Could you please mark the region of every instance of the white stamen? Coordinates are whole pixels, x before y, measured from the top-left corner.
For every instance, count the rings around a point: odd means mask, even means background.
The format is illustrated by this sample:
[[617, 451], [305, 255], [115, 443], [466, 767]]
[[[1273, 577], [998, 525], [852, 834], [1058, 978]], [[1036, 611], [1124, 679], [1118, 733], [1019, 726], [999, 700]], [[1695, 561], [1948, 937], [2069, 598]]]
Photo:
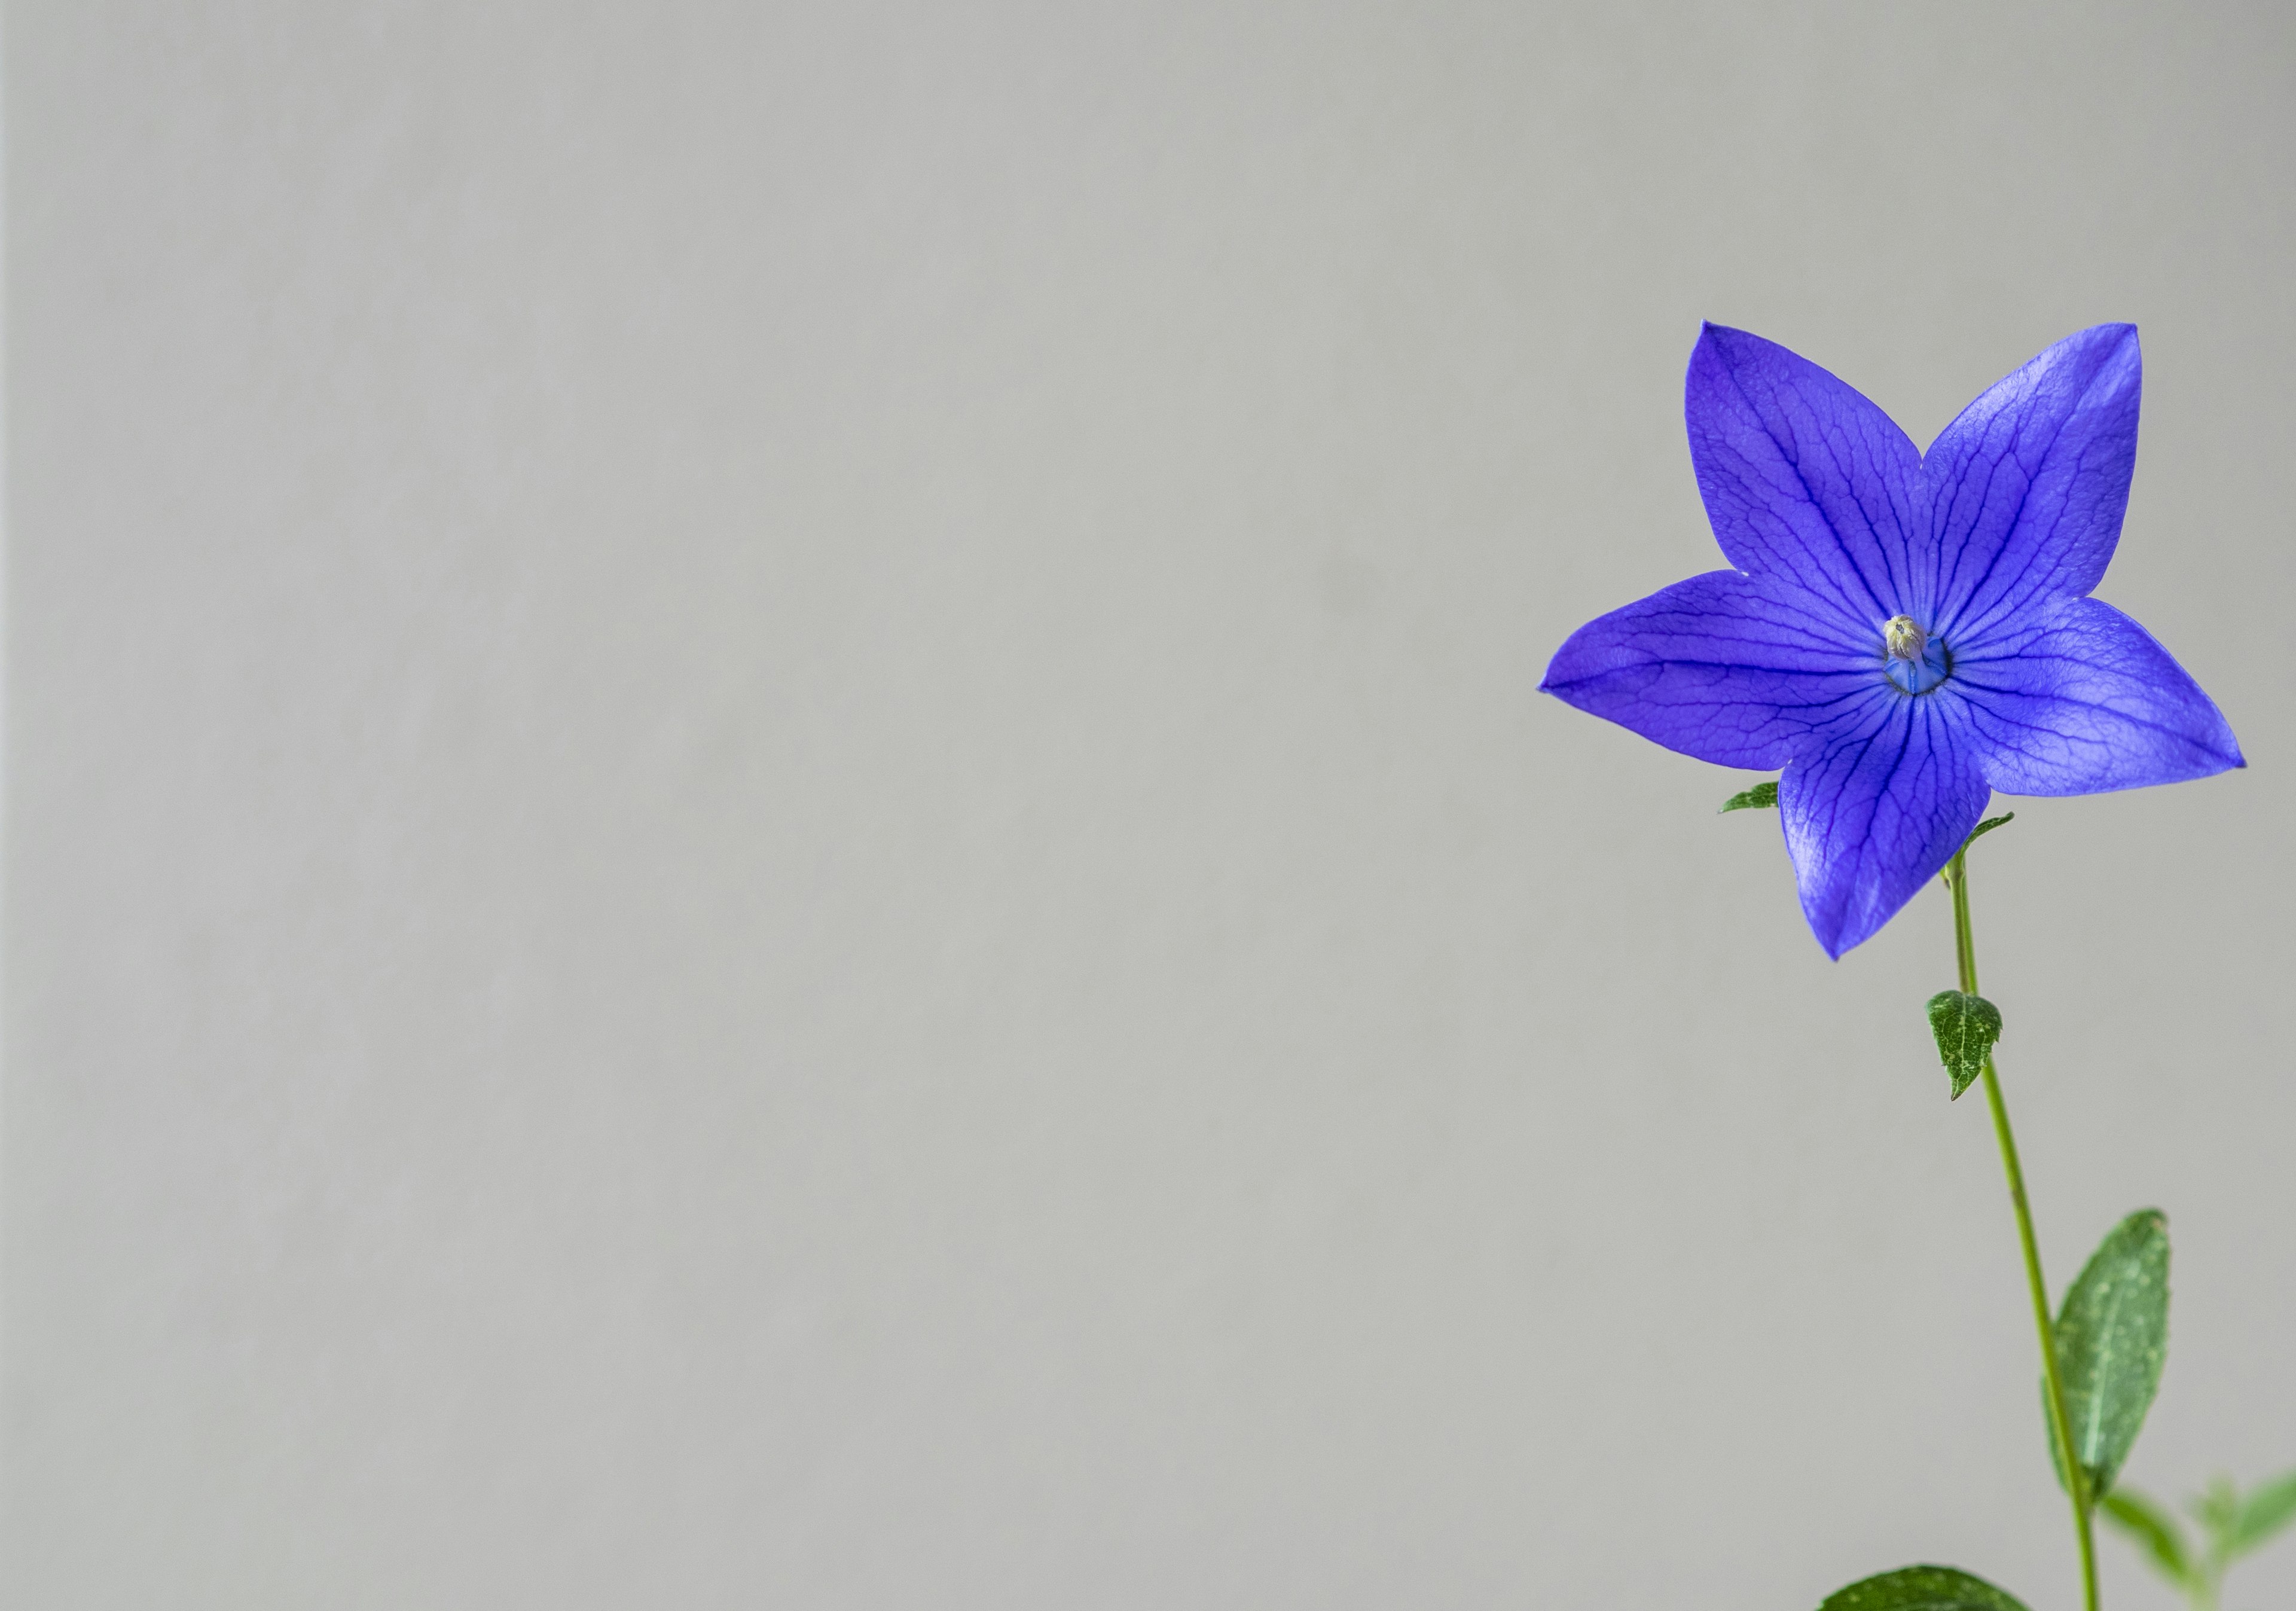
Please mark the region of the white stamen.
[[1910, 662], [1919, 662], [1928, 644], [1928, 634], [1912, 617], [1899, 614], [1890, 619], [1883, 627], [1888, 654], [1890, 658]]

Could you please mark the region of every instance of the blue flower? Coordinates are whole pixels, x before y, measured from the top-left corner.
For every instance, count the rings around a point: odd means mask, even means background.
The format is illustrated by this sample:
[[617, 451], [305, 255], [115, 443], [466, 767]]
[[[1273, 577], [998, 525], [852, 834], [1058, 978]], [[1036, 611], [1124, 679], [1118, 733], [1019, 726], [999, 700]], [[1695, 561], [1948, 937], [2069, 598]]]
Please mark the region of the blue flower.
[[1541, 687], [1568, 703], [1695, 758], [1735, 768], [1782, 769], [1777, 801], [1806, 916], [1819, 942], [1835, 958], [1870, 937], [1947, 863], [1981, 816], [1991, 793], [2062, 796], [2190, 779], [2245, 765], [2228, 724], [2187, 672], [2136, 621], [2089, 596], [2118, 543], [2136, 455], [2142, 364], [2133, 325], [2099, 325], [2060, 341], [1984, 392], [1923, 453], [1874, 403], [1826, 371], [1760, 337], [1708, 325], [1688, 366], [1685, 408], [1693, 466], [1715, 536], [1732, 569], [1696, 576], [1588, 623], [1556, 653]]

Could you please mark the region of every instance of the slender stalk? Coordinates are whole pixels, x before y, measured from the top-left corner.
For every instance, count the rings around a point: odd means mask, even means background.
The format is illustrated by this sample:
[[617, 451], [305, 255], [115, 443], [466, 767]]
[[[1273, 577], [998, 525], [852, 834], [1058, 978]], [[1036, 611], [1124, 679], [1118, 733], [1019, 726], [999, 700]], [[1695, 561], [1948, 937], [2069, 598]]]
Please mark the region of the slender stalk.
[[[1994, 1061], [1988, 1054], [1984, 1065], [1983, 1082], [2015, 1215], [2044, 1368], [2048, 1410], [2071, 1504], [2079, 1553], [2086, 1611], [2097, 1611], [2100, 1604], [2090, 1501], [2084, 1471], [2075, 1459], [2048, 1299], [2019, 1155]], [[1979, 994], [1967, 889], [1964, 844], [1948, 867], [1946, 876], [1952, 893], [1960, 988], [1966, 995]]]
[[2221, 1580], [2228, 1565], [2226, 1533], [2211, 1527], [2212, 1536], [2193, 1587], [2191, 1598], [2196, 1611], [2219, 1611]]

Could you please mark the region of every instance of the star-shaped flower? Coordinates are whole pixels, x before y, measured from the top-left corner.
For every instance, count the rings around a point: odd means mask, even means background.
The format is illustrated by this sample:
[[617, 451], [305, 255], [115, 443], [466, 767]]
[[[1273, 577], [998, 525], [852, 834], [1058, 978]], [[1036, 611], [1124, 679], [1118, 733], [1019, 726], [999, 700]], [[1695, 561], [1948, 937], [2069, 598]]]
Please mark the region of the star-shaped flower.
[[2229, 726], [2195, 682], [2138, 623], [2089, 595], [2118, 543], [2133, 469], [2142, 380], [2136, 328], [2102, 325], [2060, 341], [1984, 392], [1923, 453], [1874, 403], [1826, 371], [1760, 337], [1708, 325], [1688, 366], [1685, 408], [1693, 466], [1717, 540], [1734, 569], [1696, 576], [1588, 623], [1556, 653], [1541, 687], [1570, 703], [1695, 758], [1735, 768], [1783, 769], [1777, 799], [1805, 914], [1819, 942], [1835, 958], [1871, 936], [1947, 863], [1980, 818], [1990, 793], [2070, 795], [2189, 779], [2245, 765]]

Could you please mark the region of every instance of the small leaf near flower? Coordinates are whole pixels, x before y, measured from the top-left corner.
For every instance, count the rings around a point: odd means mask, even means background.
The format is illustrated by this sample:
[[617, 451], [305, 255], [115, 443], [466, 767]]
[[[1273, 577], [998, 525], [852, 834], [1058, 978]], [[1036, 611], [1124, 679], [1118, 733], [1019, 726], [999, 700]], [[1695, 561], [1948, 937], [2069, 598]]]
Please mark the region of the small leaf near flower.
[[2002, 1033], [2001, 1014], [1987, 999], [1950, 989], [1930, 999], [1926, 1010], [1940, 1056], [1953, 1083], [1949, 1099], [1957, 1099], [1982, 1073], [1987, 1057]]
[[1982, 1580], [1952, 1568], [1919, 1565], [1872, 1577], [1841, 1589], [1824, 1601], [1818, 1611], [2027, 1611], [2018, 1599]]
[[[2149, 1209], [2131, 1214], [2108, 1235], [2067, 1293], [2057, 1317], [2055, 1341], [2072, 1449], [2085, 1473], [2087, 1491], [2093, 1498], [2110, 1492], [2157, 1391], [2165, 1355], [2168, 1320], [2169, 1248], [2164, 1214]], [[2044, 1383], [2044, 1411], [2061, 1483], [2064, 1475], [2046, 1405]]]
[[1775, 808], [1777, 804], [1778, 783], [1769, 779], [1730, 797], [1719, 810], [1724, 813], [1748, 809]]
[[2013, 819], [2014, 812], [2010, 812], [1996, 818], [1988, 818], [1982, 821], [1969, 834], [1963, 845], [1964, 851], [1978, 838], [1994, 829], [2005, 825]]

